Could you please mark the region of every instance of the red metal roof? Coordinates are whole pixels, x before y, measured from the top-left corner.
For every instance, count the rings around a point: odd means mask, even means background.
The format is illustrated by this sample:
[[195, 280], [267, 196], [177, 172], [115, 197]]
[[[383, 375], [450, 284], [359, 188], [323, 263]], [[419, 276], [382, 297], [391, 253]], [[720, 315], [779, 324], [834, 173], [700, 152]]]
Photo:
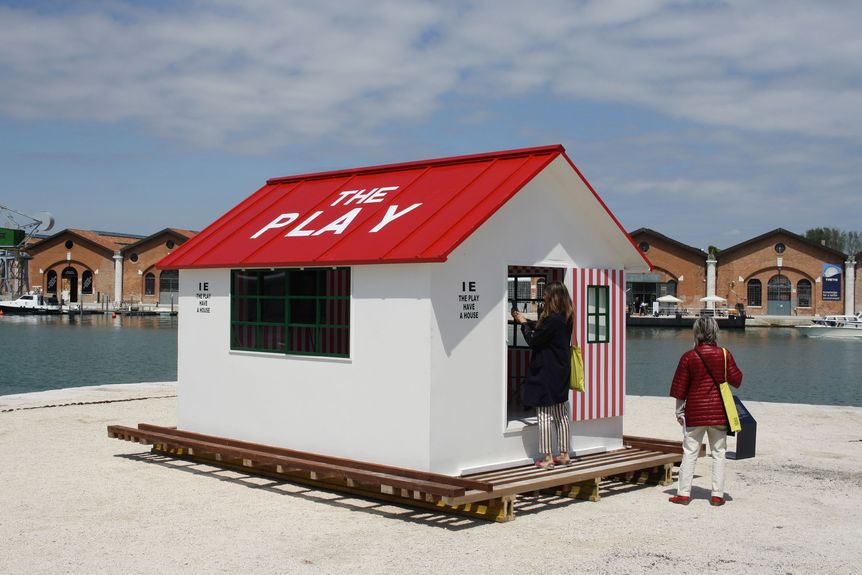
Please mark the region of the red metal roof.
[[548, 164], [564, 152], [562, 145], [540, 147], [271, 179], [260, 189], [161, 261], [158, 266], [166, 269], [316, 265], [340, 265], [445, 261], [450, 253]]

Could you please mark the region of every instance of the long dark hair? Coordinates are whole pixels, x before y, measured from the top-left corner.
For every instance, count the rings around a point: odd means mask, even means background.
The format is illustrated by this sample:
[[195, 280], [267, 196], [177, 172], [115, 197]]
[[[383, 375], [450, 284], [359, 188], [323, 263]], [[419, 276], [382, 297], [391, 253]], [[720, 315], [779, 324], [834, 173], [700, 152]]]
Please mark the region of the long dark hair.
[[558, 281], [556, 281], [546, 285], [544, 292], [544, 306], [541, 312], [537, 323], [540, 324], [551, 314], [558, 313], [564, 316], [567, 323], [572, 322], [573, 314], [572, 300], [565, 285]]

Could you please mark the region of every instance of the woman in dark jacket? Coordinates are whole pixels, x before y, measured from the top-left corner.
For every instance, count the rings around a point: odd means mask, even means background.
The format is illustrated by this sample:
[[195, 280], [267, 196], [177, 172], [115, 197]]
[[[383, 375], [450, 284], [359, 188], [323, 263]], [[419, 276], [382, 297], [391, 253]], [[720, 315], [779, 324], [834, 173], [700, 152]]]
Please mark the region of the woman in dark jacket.
[[[679, 423], [684, 426], [684, 439], [683, 443], [684, 457], [679, 471], [677, 494], [669, 499], [672, 503], [685, 505], [689, 503], [693, 473], [703, 439], [707, 435], [713, 460], [711, 505], [717, 506], [724, 505], [724, 468], [727, 427], [728, 423], [718, 385], [725, 380], [725, 365], [724, 352], [716, 343], [719, 328], [712, 316], [696, 319], [693, 328], [695, 347], [682, 355], [673, 379], [670, 395], [676, 399], [676, 416]], [[731, 353], [726, 351], [726, 379], [733, 387], [739, 387], [743, 377]]]
[[[547, 469], [552, 469], [555, 463], [566, 465], [570, 463], [569, 403], [570, 351], [573, 323], [572, 301], [564, 284], [555, 281], [545, 287], [543, 308], [537, 322], [527, 320], [521, 312], [512, 309], [512, 317], [520, 325], [526, 341], [532, 349], [529, 370], [524, 387], [524, 406], [537, 408], [540, 440], [539, 451], [544, 455], [535, 465]], [[551, 445], [551, 425], [556, 428], [560, 456], [554, 459]]]

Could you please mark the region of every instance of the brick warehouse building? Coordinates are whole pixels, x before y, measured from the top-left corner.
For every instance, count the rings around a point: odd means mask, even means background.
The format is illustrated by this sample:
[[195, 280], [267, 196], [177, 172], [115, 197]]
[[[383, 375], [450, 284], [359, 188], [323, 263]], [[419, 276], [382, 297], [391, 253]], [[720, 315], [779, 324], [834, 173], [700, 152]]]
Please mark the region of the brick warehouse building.
[[172, 228], [167, 228], [149, 236], [82, 230], [69, 228], [43, 239], [38, 239], [27, 247], [29, 290], [55, 296], [66, 304], [103, 304], [124, 302], [160, 303], [169, 305], [178, 290], [176, 273], [157, 270], [154, 263], [194, 236], [196, 232]]
[[[726, 298], [728, 307], [743, 306], [749, 315], [827, 315], [862, 311], [862, 251], [852, 257], [809, 241], [800, 235], [780, 228], [719, 251], [713, 264], [715, 276], [713, 294]], [[149, 236], [90, 231], [70, 228], [46, 238], [36, 238], [29, 246], [28, 289], [56, 295], [67, 303], [98, 303], [128, 301], [168, 305], [177, 288], [176, 276], [155, 268], [155, 262], [195, 235], [192, 231], [167, 228]], [[681, 243], [652, 229], [641, 228], [629, 234], [654, 267], [651, 273], [627, 275], [626, 303], [631, 306], [643, 301], [649, 305], [658, 297], [669, 294], [684, 300], [679, 306], [694, 310], [704, 306], [698, 299], [710, 293], [708, 283], [708, 255], [704, 250]], [[823, 264], [842, 269], [839, 299], [823, 299]]]
[[[845, 298], [853, 296], [844, 289], [845, 262], [849, 259], [842, 252], [817, 244], [784, 229], [779, 228], [720, 251], [715, 294], [728, 299], [728, 304], [743, 303], [750, 314], [783, 315], [818, 315], [841, 314], [845, 313]], [[831, 281], [828, 275], [830, 270], [838, 273], [837, 281]]]
[[627, 274], [627, 303], [637, 310], [641, 302], [651, 305], [656, 298], [666, 295], [673, 295], [683, 300], [679, 307], [688, 308], [696, 308], [701, 306], [699, 299], [705, 296], [706, 266], [707, 253], [700, 249], [684, 244], [648, 228], [641, 228], [629, 234], [640, 251], [646, 255], [653, 267], [652, 272], [644, 274]]
[[680, 307], [704, 307], [698, 300], [707, 295], [716, 295], [727, 299], [727, 306], [745, 308], [747, 315], [792, 315], [807, 316], [851, 313], [861, 309], [862, 285], [859, 270], [859, 254], [854, 257], [810, 241], [795, 233], [779, 228], [716, 252], [712, 258], [702, 250], [683, 244], [647, 228], [641, 228], [629, 234], [654, 266], [653, 273], [627, 276], [628, 300], [633, 303], [637, 297], [643, 297], [648, 304], [663, 294], [675, 295], [684, 300]]

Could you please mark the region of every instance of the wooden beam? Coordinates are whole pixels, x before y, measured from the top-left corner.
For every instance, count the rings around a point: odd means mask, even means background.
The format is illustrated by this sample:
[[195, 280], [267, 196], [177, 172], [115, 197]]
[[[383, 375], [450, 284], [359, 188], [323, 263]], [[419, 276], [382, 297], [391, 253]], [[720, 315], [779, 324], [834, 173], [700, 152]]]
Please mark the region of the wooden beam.
[[464, 496], [465, 488], [459, 486], [352, 467], [326, 462], [308, 460], [212, 442], [174, 435], [174, 430], [165, 429], [165, 433], [153, 431], [112, 426], [115, 431], [124, 431], [138, 439], [144, 439], [150, 443], [159, 442], [171, 448], [182, 449], [192, 448], [199, 453], [218, 454], [223, 458], [228, 457], [243, 460], [247, 459], [257, 463], [287, 467], [295, 467], [329, 476], [345, 478], [349, 477], [364, 482], [419, 490], [447, 497]]
[[360, 469], [439, 483], [444, 483], [469, 489], [484, 491], [489, 491], [493, 488], [484, 482], [436, 473], [374, 463], [330, 456], [309, 452], [300, 451], [279, 447], [208, 435], [172, 428], [161, 427], [141, 422], [138, 426], [139, 430], [163, 433], [170, 433], [178, 437], [214, 442], [219, 444], [289, 457], [299, 458], [304, 460], [336, 464], [343, 467]]

